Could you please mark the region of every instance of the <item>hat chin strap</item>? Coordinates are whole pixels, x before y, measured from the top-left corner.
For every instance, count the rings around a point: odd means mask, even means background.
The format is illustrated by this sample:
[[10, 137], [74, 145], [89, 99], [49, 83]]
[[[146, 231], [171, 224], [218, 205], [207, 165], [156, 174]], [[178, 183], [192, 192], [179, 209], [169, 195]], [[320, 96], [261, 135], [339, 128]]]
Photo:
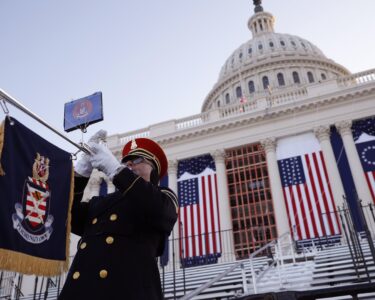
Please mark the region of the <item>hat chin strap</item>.
[[159, 175], [155, 169], [154, 168], [151, 172], [150, 177], [150, 182], [156, 186], [160, 185], [159, 184]]

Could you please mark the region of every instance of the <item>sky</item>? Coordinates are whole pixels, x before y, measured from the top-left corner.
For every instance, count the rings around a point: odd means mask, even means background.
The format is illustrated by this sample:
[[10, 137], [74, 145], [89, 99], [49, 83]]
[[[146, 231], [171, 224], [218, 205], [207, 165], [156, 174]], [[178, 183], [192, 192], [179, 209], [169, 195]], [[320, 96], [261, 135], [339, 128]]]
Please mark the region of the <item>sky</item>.
[[[64, 103], [101, 91], [103, 95], [104, 121], [90, 126], [83, 137], [85, 141], [99, 129], [106, 129], [110, 135], [144, 128], [157, 123], [190, 116], [200, 113], [203, 101], [217, 80], [221, 67], [234, 50], [253, 37], [246, 24], [253, 13], [252, 0], [66, 0], [62, 1], [52, 0], [0, 0], [0, 88], [12, 96], [55, 128], [63, 132], [63, 119]], [[375, 41], [374, 37], [375, 19], [375, 0], [287, 0], [262, 0], [264, 9], [276, 16], [275, 31], [299, 36], [308, 40], [320, 48], [326, 56], [347, 68], [354, 73], [375, 68]], [[76, 152], [74, 146], [9, 104], [10, 115], [51, 142], [67, 151]], [[82, 133], [75, 131], [65, 135], [77, 143], [82, 139]]]

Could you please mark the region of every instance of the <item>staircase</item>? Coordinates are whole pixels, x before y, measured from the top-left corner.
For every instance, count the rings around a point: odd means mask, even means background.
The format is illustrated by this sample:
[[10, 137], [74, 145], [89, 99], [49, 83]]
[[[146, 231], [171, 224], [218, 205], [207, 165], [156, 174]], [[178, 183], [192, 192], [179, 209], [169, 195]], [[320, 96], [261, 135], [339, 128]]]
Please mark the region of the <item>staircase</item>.
[[364, 260], [357, 260], [357, 272], [352, 258], [349, 247], [345, 245], [336, 246], [330, 249], [318, 252], [317, 256], [315, 258], [315, 267], [312, 279], [311, 286], [314, 288], [323, 288], [349, 284], [352, 284], [369, 282], [369, 276], [373, 282], [375, 279], [375, 265], [372, 259], [370, 250], [367, 241], [363, 240], [361, 243], [361, 247], [364, 255]]
[[[204, 284], [208, 282], [219, 274], [224, 272], [240, 261], [229, 263], [224, 263], [212, 265], [206, 265], [197, 267], [185, 268], [185, 289], [184, 286], [184, 277], [183, 270], [178, 270], [175, 274], [176, 285], [174, 290], [174, 284], [173, 272], [168, 272], [165, 276], [164, 287], [165, 285], [164, 295], [165, 299], [177, 299], [194, 290]], [[243, 279], [241, 267], [238, 267], [219, 281], [214, 284], [199, 295], [192, 299], [231, 299], [237, 295], [243, 294]], [[269, 265], [270, 258], [265, 257], [261, 257], [254, 260], [254, 268], [255, 272], [259, 272], [264, 268]], [[251, 275], [249, 260], [243, 260], [246, 278], [249, 279]]]
[[249, 288], [251, 294], [259, 293], [278, 292], [288, 290], [295, 290], [293, 291], [310, 289], [310, 281], [311, 283], [314, 267], [314, 261], [302, 261], [295, 263], [288, 263], [278, 267], [275, 266], [268, 269], [259, 281], [259, 278], [256, 283], [256, 290], [255, 290], [252, 278]]
[[[305, 292], [336, 287], [345, 287], [368, 283], [370, 278], [373, 284], [375, 280], [375, 265], [367, 241], [363, 238], [361, 245], [365, 260], [358, 260], [354, 264], [348, 245], [336, 245], [320, 249], [307, 255], [301, 254], [293, 258], [284, 256], [282, 263], [269, 257], [263, 256], [253, 258], [253, 275], [252, 273], [249, 259], [227, 263], [222, 263], [179, 269], [174, 273], [170, 271], [160, 275], [165, 299], [178, 299], [200, 287], [226, 271], [241, 261], [245, 269], [238, 267], [226, 275], [222, 279], [191, 299], [208, 299], [212, 300], [219, 299], [233, 299], [256, 294], [289, 291]], [[57, 287], [50, 287], [46, 298], [45, 292], [21, 297], [20, 300], [44, 299], [57, 300]], [[373, 293], [359, 295], [358, 299], [375, 299], [375, 289]], [[338, 300], [353, 299], [349, 296], [340, 296], [332, 298], [323, 298], [325, 299]], [[246, 286], [247, 292], [244, 296], [244, 282]]]

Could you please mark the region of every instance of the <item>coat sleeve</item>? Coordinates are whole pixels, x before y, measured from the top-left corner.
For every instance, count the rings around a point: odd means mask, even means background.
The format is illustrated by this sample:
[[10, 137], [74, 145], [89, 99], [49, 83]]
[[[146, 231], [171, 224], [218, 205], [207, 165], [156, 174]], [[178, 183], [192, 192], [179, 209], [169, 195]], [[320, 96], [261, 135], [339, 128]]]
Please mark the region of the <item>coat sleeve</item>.
[[178, 204], [177, 197], [173, 191], [167, 188], [163, 188], [155, 186], [151, 183], [144, 180], [140, 177], [136, 175], [129, 169], [125, 168], [118, 174], [114, 178], [113, 182], [118, 189], [123, 193], [125, 201], [134, 201], [132, 206], [136, 208], [144, 218], [143, 222], [148, 226], [164, 234], [169, 235], [172, 230], [174, 225], [177, 220], [178, 210]]
[[83, 193], [88, 181], [88, 178], [76, 176], [74, 180], [74, 197], [72, 206], [71, 211], [71, 231], [75, 234], [82, 236], [88, 212], [88, 203], [81, 203], [81, 198], [82, 200]]

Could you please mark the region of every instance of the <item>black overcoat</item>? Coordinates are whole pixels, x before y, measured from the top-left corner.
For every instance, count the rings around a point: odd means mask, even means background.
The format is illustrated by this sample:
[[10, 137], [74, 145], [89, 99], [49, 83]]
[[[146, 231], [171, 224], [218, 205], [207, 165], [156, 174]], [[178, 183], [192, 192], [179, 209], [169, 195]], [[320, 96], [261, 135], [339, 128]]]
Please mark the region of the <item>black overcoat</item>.
[[72, 232], [82, 237], [78, 245], [78, 249], [66, 279], [65, 284], [58, 300], [115, 300], [119, 299], [130, 300], [145, 300], [162, 299], [160, 278], [157, 266], [156, 257], [161, 255], [165, 239], [168, 237], [177, 219], [178, 204], [176, 195], [169, 189], [157, 187], [137, 176], [126, 167], [112, 180], [118, 191], [106, 196], [93, 197], [89, 203], [81, 203], [83, 191], [88, 179], [76, 178], [75, 198], [71, 209], [72, 219], [71, 223]]

